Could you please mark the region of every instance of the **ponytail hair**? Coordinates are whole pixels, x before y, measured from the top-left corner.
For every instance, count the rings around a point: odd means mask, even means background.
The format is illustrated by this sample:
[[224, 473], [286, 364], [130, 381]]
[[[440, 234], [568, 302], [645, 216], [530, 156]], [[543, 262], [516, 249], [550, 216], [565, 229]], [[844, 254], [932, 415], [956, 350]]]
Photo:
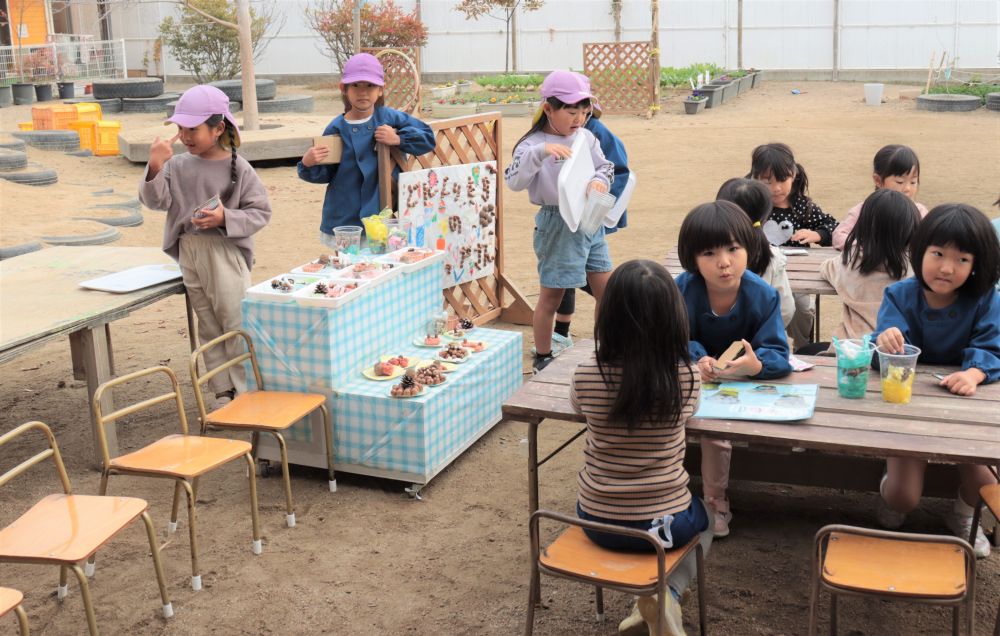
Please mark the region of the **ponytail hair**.
[[723, 200], [736, 204], [749, 218], [753, 224], [756, 237], [756, 257], [747, 261], [749, 269], [760, 277], [771, 264], [772, 256], [771, 246], [762, 229], [763, 224], [767, 222], [773, 208], [771, 195], [767, 187], [760, 181], [744, 178], [733, 178], [725, 182], [718, 191], [716, 201]]
[[793, 176], [794, 178], [789, 195], [789, 203], [802, 199], [809, 203], [808, 188], [808, 178], [804, 167], [796, 161], [790, 147], [783, 143], [770, 143], [761, 145], [755, 148], [752, 154], [751, 169], [748, 177], [754, 179], [761, 179], [767, 177], [773, 178], [777, 181], [784, 181]]
[[211, 128], [215, 128], [220, 123], [224, 123], [225, 127], [223, 132], [218, 141], [222, 148], [230, 150], [231, 154], [231, 183], [235, 184], [237, 180], [237, 171], [236, 167], [237, 151], [237, 146], [236, 139], [238, 139], [236, 131], [231, 123], [225, 118], [223, 114], [213, 114], [203, 122]]

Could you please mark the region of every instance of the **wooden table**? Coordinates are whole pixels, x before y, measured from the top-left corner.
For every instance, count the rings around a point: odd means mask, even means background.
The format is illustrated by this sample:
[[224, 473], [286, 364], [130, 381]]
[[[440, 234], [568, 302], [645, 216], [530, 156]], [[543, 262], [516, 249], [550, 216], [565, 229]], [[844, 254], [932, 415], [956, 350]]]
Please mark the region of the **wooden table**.
[[[878, 372], [870, 374], [867, 397], [858, 401], [840, 398], [837, 392], [836, 359], [828, 357], [800, 356], [804, 360], [816, 365], [813, 369], [791, 375], [774, 383], [818, 384], [820, 388], [813, 417], [806, 421], [786, 423], [691, 418], [687, 428], [687, 434], [760, 444], [770, 447], [813, 449], [842, 455], [881, 458], [888, 456], [917, 457], [931, 462], [1000, 464], [1000, 383], [981, 386], [972, 397], [956, 396], [937, 386], [932, 372], [949, 372], [955, 369], [920, 365], [914, 385], [912, 402], [907, 405], [893, 405], [881, 401]], [[580, 435], [582, 430], [539, 462], [537, 444], [538, 427], [545, 418], [582, 423], [584, 418], [573, 411], [569, 398], [570, 381], [575, 367], [593, 351], [593, 340], [582, 340], [564, 352], [542, 372], [523, 385], [503, 406], [504, 418], [529, 423], [529, 506], [531, 512], [538, 509], [538, 468]]]
[[[74, 377], [87, 380], [88, 398], [87, 411], [92, 411], [90, 403], [98, 386], [115, 375], [110, 334], [110, 322], [126, 316], [133, 311], [184, 291], [184, 284], [178, 280], [123, 294], [117, 294], [88, 290], [78, 287], [79, 282], [142, 265], [173, 262], [160, 248], [89, 246], [85, 247], [55, 247], [0, 261], [0, 364], [54, 339], [69, 335]], [[111, 457], [119, 452], [115, 425], [111, 422], [105, 430]], [[96, 425], [91, 412], [96, 462], [101, 464]], [[114, 409], [112, 395], [105, 394], [102, 405], [105, 413]], [[189, 302], [187, 312], [189, 335], [194, 347], [194, 330]]]
[[[798, 294], [814, 294], [816, 298], [816, 318], [814, 328], [816, 338], [818, 339], [820, 320], [820, 296], [825, 295], [836, 295], [835, 289], [825, 280], [820, 275], [819, 270], [822, 263], [832, 257], [839, 256], [841, 252], [832, 247], [810, 247], [807, 254], [793, 254], [787, 256], [787, 272], [792, 292]], [[662, 263], [675, 278], [681, 274], [684, 270], [680, 263], [676, 245], [670, 249]]]

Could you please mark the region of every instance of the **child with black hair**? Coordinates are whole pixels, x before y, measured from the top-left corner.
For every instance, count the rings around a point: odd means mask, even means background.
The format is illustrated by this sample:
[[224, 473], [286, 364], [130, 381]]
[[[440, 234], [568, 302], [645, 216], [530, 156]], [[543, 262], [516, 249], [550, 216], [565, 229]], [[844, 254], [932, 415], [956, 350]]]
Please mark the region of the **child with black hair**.
[[[618, 266], [608, 281], [595, 327], [595, 352], [574, 371], [570, 394], [574, 409], [586, 417], [587, 429], [584, 468], [579, 472], [577, 513], [579, 518], [651, 532], [669, 548], [681, 548], [698, 535], [706, 554], [712, 538], [710, 510], [688, 490], [689, 477], [684, 467], [686, 444], [685, 427], [699, 402], [700, 382], [688, 350], [688, 321], [684, 301], [675, 282], [661, 264], [646, 260], [633, 260]], [[619, 626], [619, 633], [631, 633], [641, 627], [643, 634], [656, 633], [657, 601], [665, 604], [668, 634], [684, 634], [679, 600], [696, 572], [693, 553], [668, 579], [668, 598], [640, 597], [636, 611]], [[650, 551], [651, 547], [647, 541], [585, 529], [587, 536], [600, 546], [614, 550]]]
[[781, 303], [781, 312], [783, 324], [787, 326], [792, 319], [795, 311], [795, 303], [787, 273], [787, 258], [778, 247], [771, 245], [761, 228], [768, 221], [773, 207], [771, 195], [767, 187], [760, 181], [744, 178], [734, 178], [725, 182], [718, 191], [716, 199], [730, 201], [739, 206], [752, 222], [757, 235], [757, 244], [756, 257], [748, 263], [748, 268], [779, 292]]
[[[802, 165], [797, 163], [790, 147], [782, 143], [770, 143], [756, 147], [752, 153], [750, 177], [764, 182], [770, 189], [773, 206], [771, 219], [780, 225], [790, 224], [792, 233], [784, 245], [801, 247], [816, 244], [823, 246], [831, 246], [832, 234], [837, 225], [837, 220], [824, 212], [808, 195], [808, 177]], [[797, 348], [812, 341], [813, 329], [815, 322], [815, 301], [813, 296], [808, 294], [795, 294], [796, 311], [788, 327], [788, 334], [794, 341]]]
[[[882, 147], [874, 156], [872, 177], [875, 189], [888, 189], [900, 192], [913, 201], [919, 212], [921, 219], [928, 214], [928, 209], [914, 200], [919, 189], [920, 165], [916, 153], [906, 145], [893, 144]], [[859, 203], [849, 210], [847, 217], [835, 229], [832, 236], [832, 245], [839, 250], [844, 249], [846, 240], [858, 219], [863, 203]]]
[[[148, 208], [167, 211], [162, 249], [179, 263], [188, 296], [198, 318], [198, 336], [202, 344], [242, 326], [241, 302], [250, 282], [250, 271], [254, 262], [252, 236], [269, 222], [271, 210], [266, 190], [250, 164], [235, 153], [240, 141], [239, 130], [229, 108], [229, 98], [215, 86], [199, 85], [187, 90], [178, 101], [173, 115], [167, 120], [178, 125], [178, 134], [169, 140], [155, 139], [150, 148], [150, 157], [139, 190], [139, 198]], [[247, 388], [243, 366], [236, 366], [212, 378], [208, 383], [216, 393], [216, 404], [222, 405]], [[241, 343], [235, 338], [226, 343], [224, 352], [217, 346], [205, 352], [205, 365], [211, 369], [243, 353]], [[171, 144], [179, 139], [187, 148], [189, 153], [174, 156]]]
[[[956, 395], [973, 395], [978, 385], [1000, 381], [1000, 294], [994, 289], [1000, 278], [1000, 242], [987, 217], [979, 210], [969, 205], [954, 203], [936, 206], [919, 225], [911, 243], [910, 258], [914, 276], [886, 288], [878, 316], [877, 327], [873, 335], [878, 346], [889, 353], [900, 352], [906, 342], [921, 349], [920, 363], [958, 366], [962, 369], [944, 377], [938, 384]], [[922, 492], [926, 460], [891, 456], [887, 461], [887, 472], [880, 485], [879, 522], [892, 529], [902, 524], [906, 514], [918, 505]], [[966, 539], [971, 535], [973, 507], [978, 501], [980, 487], [996, 481], [986, 465], [963, 464], [958, 466], [961, 483], [953, 509], [944, 521], [957, 537]], [[977, 557], [989, 556], [991, 546], [978, 527], [973, 548]]]
[[860, 213], [846, 240], [843, 253], [821, 263], [820, 276], [832, 285], [843, 305], [842, 320], [834, 329], [833, 335], [840, 339], [859, 338], [875, 329], [884, 290], [890, 285], [906, 278], [912, 274], [909, 261], [909, 244], [920, 222], [918, 209], [911, 199], [902, 193], [887, 188], [875, 190], [862, 204]]
[[[683, 220], [678, 239], [678, 257], [685, 271], [676, 280], [686, 303], [690, 336], [689, 351], [699, 370], [702, 383], [715, 382], [720, 378], [772, 379], [787, 376], [792, 370], [789, 360], [789, 349], [781, 318], [779, 293], [746, 267], [756, 258], [759, 244], [757, 233], [746, 214], [736, 204], [722, 200], [696, 206]], [[703, 439], [701, 443], [703, 488], [707, 503], [714, 508], [714, 537], [728, 537], [732, 515], [726, 493], [728, 487], [731, 446], [728, 441]], [[735, 342], [742, 342], [744, 352], [728, 365], [719, 363], [718, 357]]]
[[606, 193], [614, 178], [614, 165], [605, 158], [595, 137], [583, 127], [593, 99], [586, 76], [568, 71], [554, 71], [545, 78], [541, 88], [543, 100], [530, 129], [515, 145], [512, 161], [505, 171], [505, 180], [511, 189], [517, 191], [527, 189], [531, 203], [541, 206], [535, 218], [533, 245], [538, 262], [540, 290], [533, 316], [535, 350], [533, 370], [539, 372], [552, 361], [553, 320], [565, 290], [589, 285], [599, 306], [612, 266], [602, 225], [592, 236], [580, 231], [572, 232], [560, 216], [557, 183], [562, 161], [568, 158], [577, 135], [584, 135], [596, 169], [587, 189]]

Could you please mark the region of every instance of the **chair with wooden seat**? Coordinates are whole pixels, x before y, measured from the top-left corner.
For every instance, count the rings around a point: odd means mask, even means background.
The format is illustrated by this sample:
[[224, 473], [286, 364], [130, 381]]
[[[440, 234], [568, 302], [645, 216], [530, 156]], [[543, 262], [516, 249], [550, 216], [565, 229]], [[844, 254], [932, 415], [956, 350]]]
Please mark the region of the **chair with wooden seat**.
[[[260, 371], [250, 335], [241, 330], [234, 330], [216, 338], [195, 350], [190, 357], [190, 371], [200, 417], [202, 436], [208, 428], [252, 432], [255, 456], [260, 433], [270, 433], [276, 439], [279, 449], [286, 500], [286, 522], [289, 527], [295, 527], [295, 514], [290, 481], [286, 444], [282, 432], [318, 409], [323, 415], [329, 486], [331, 493], [336, 491], [333, 451], [332, 422], [324, 394], [288, 392], [266, 390]], [[232, 367], [241, 365], [249, 359], [257, 388], [238, 395], [229, 403], [214, 411], [208, 413], [201, 388], [214, 377]], [[200, 376], [198, 372], [198, 364], [205, 351], [216, 346], [222, 346], [232, 338], [243, 338], [247, 351]]]
[[6, 616], [9, 612], [13, 611], [16, 615], [18, 622], [20, 636], [28, 636], [29, 632], [29, 627], [26, 614], [21, 605], [23, 599], [23, 595], [20, 591], [9, 588], [0, 587], [0, 618]]
[[[0, 447], [31, 431], [40, 431], [46, 438], [48, 447], [0, 475], [0, 486], [3, 486], [35, 465], [53, 458], [64, 493], [46, 496], [11, 524], [0, 530], [0, 562], [60, 565], [60, 582], [57, 592], [57, 599], [63, 600], [68, 592], [68, 572], [72, 570], [79, 582], [89, 630], [92, 635], [99, 634], [90, 594], [87, 575], [80, 565], [121, 531], [141, 517], [145, 526], [162, 602], [163, 615], [169, 619], [174, 613], [168, 597], [155, 530], [147, 511], [147, 502], [139, 498], [80, 495], [74, 495], [54, 436], [46, 424], [36, 421], [23, 424], [0, 436]], [[0, 617], [12, 609], [17, 613], [22, 634], [27, 634], [27, 618], [20, 607], [21, 593], [0, 587]]]
[[[984, 485], [980, 490], [980, 499], [975, 509], [970, 537], [970, 543], [975, 540], [975, 533], [980, 521], [983, 506], [985, 505], [993, 514], [1000, 521], [1000, 484]], [[1000, 605], [998, 607], [994, 630], [994, 636], [1000, 636]], [[1000, 533], [1000, 522], [994, 529], [994, 540]]]
[[[262, 543], [260, 538], [255, 474], [250, 444], [244, 441], [204, 437], [190, 434], [178, 381], [172, 370], [164, 366], [157, 366], [113, 379], [99, 386], [92, 399], [93, 414], [97, 427], [103, 466], [100, 482], [100, 494], [106, 494], [110, 475], [119, 474], [174, 479], [174, 493], [168, 533], [176, 531], [180, 493], [183, 488], [187, 498], [192, 575], [191, 580], [192, 589], [198, 592], [202, 587], [198, 556], [195, 507], [198, 478], [205, 474], [230, 462], [243, 458], [247, 464], [252, 524], [252, 549], [255, 555], [262, 553]], [[174, 404], [181, 434], [170, 434], [138, 450], [111, 458], [109, 454], [104, 427], [123, 417], [143, 411], [171, 400]], [[106, 391], [154, 375], [165, 375], [171, 383], [171, 391], [105, 414], [101, 407], [101, 399]]]
[[[665, 634], [666, 620], [664, 598], [668, 593], [667, 578], [693, 550], [696, 554], [700, 634], [706, 634], [707, 622], [705, 594], [704, 557], [698, 535], [685, 546], [667, 550], [651, 535], [643, 531], [590, 521], [545, 510], [537, 510], [531, 516], [529, 526], [531, 545], [531, 574], [525, 634], [529, 636], [533, 633], [535, 602], [540, 593], [540, 573], [595, 586], [597, 618], [603, 620], [603, 589], [607, 588], [639, 596], [655, 595], [660, 602], [657, 629], [658, 636]], [[608, 550], [594, 543], [584, 533], [584, 528], [607, 533], [628, 536], [648, 541], [655, 552], [644, 553]], [[548, 546], [542, 549], [539, 538], [539, 523], [544, 517], [569, 526]]]
[[809, 635], [816, 634], [820, 588], [827, 590], [831, 594], [830, 634], [837, 632], [837, 604], [839, 595], [867, 596], [890, 600], [905, 600], [922, 603], [953, 606], [952, 627], [953, 634], [960, 634], [960, 609], [965, 606], [966, 632], [973, 635], [975, 584], [975, 557], [971, 545], [963, 539], [949, 536], [903, 533], [841, 525], [827, 525], [815, 536], [812, 559]]

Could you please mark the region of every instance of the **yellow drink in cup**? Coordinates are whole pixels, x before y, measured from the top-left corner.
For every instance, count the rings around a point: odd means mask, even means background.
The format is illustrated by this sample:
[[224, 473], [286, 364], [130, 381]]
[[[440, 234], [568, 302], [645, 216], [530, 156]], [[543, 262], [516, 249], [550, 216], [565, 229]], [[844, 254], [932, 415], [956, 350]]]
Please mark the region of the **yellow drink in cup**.
[[880, 348], [876, 348], [879, 358], [882, 397], [885, 402], [899, 404], [906, 404], [910, 402], [912, 397], [912, 388], [916, 373], [916, 364], [921, 350], [913, 345], [905, 344], [902, 352], [897, 354], [886, 352]]

